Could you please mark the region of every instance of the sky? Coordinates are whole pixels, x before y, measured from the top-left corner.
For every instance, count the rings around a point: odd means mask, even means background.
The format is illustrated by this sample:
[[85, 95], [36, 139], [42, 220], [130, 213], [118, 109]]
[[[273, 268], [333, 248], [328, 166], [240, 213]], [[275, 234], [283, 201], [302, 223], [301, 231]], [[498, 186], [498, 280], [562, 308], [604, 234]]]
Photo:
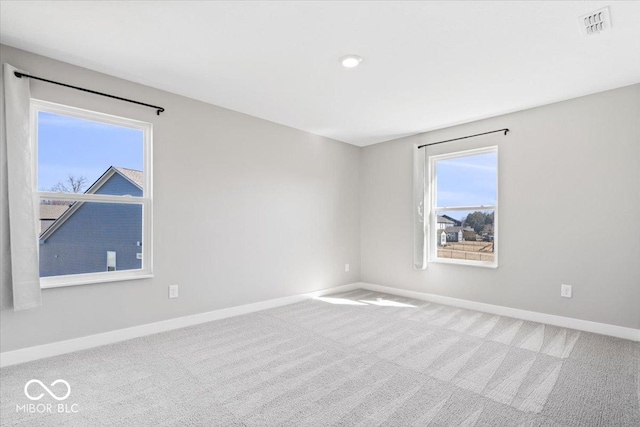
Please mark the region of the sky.
[[[448, 207], [482, 205], [496, 205], [497, 193], [497, 153], [493, 152], [458, 158], [436, 161], [437, 186], [436, 201], [437, 207]], [[446, 214], [457, 219], [461, 219], [471, 212], [459, 212], [447, 212]]]
[[60, 181], [65, 181], [70, 175], [87, 177], [87, 183], [83, 190], [87, 189], [111, 166], [116, 166], [139, 170], [143, 169], [143, 131], [45, 112], [38, 112], [38, 189], [42, 191], [48, 190]]

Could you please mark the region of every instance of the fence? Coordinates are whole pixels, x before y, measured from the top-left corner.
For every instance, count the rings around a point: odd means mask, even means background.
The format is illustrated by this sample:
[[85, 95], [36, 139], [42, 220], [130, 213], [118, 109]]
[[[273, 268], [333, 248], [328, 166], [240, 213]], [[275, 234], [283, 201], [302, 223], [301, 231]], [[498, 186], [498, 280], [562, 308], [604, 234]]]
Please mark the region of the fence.
[[464, 241], [462, 242], [454, 242], [448, 243], [443, 247], [439, 247], [437, 251], [437, 256], [440, 258], [445, 258], [479, 261], [485, 261], [494, 262], [494, 246], [493, 242], [484, 242]]

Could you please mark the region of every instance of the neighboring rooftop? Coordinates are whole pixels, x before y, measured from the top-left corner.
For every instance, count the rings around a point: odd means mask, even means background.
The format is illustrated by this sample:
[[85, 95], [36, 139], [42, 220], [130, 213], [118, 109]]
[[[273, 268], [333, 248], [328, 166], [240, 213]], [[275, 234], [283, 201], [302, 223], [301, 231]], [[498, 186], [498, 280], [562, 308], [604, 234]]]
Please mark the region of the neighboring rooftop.
[[135, 184], [141, 188], [143, 188], [143, 175], [142, 171], [138, 170], [112, 166], [116, 170]]
[[56, 220], [69, 208], [69, 204], [40, 204], [40, 220]]
[[39, 204], [40, 233], [42, 234], [53, 224], [69, 209], [70, 205], [68, 204]]
[[443, 216], [438, 216], [437, 221], [438, 223], [451, 224], [456, 224], [456, 222], [452, 220], [447, 217]]

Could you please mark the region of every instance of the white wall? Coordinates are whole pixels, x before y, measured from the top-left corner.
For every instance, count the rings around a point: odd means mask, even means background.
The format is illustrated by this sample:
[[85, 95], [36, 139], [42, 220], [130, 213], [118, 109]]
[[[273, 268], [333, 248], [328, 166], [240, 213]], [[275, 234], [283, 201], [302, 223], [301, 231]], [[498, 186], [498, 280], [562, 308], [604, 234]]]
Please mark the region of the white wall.
[[[0, 313], [0, 348], [3, 352], [202, 312], [317, 290], [353, 282], [359, 280], [359, 178], [360, 148], [232, 111], [122, 80], [5, 46], [0, 46], [0, 59], [36, 75], [163, 106], [167, 111], [158, 117], [153, 110], [36, 81], [31, 82], [32, 95], [36, 98], [150, 122], [154, 124], [154, 279], [81, 286], [43, 290], [43, 307], [22, 312], [4, 311]], [[169, 300], [167, 288], [171, 284], [180, 284], [180, 298]], [[350, 263], [350, 273], [344, 271], [344, 263]]]
[[[640, 84], [593, 95], [363, 148], [361, 171], [361, 278], [364, 282], [634, 328], [640, 328]], [[506, 137], [497, 134], [430, 147], [429, 154], [436, 154], [491, 145], [499, 145], [499, 269], [430, 263], [426, 271], [412, 270], [412, 154], [414, 145], [448, 139], [505, 127], [512, 129]], [[559, 297], [561, 283], [573, 284], [573, 299]]]
[[[43, 290], [43, 307], [21, 312], [0, 312], [0, 348], [2, 352], [228, 307], [361, 281], [640, 329], [640, 85], [620, 89], [368, 147], [362, 149], [263, 120], [0, 45], [0, 59], [38, 75], [164, 106], [168, 110], [158, 117], [153, 110], [33, 81], [32, 94], [38, 98], [154, 123], [154, 239], [155, 279]], [[427, 271], [412, 270], [412, 150], [415, 145], [504, 127], [512, 129], [507, 137], [496, 135], [432, 147], [431, 154], [498, 144], [500, 148], [500, 265], [497, 270], [431, 263]], [[574, 285], [573, 299], [559, 298], [560, 282]], [[180, 284], [180, 299], [167, 299], [167, 285]], [[618, 240], [608, 239], [612, 217], [618, 225]], [[344, 263], [350, 263], [350, 273], [344, 273]]]

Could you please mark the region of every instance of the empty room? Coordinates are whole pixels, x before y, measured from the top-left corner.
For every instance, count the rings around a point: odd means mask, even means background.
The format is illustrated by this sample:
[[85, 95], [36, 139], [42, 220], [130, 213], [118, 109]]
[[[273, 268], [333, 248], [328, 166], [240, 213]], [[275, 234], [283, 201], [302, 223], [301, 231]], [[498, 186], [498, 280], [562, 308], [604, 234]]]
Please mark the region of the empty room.
[[0, 426], [460, 426], [585, 427], [640, 426], [640, 1], [0, 1]]

